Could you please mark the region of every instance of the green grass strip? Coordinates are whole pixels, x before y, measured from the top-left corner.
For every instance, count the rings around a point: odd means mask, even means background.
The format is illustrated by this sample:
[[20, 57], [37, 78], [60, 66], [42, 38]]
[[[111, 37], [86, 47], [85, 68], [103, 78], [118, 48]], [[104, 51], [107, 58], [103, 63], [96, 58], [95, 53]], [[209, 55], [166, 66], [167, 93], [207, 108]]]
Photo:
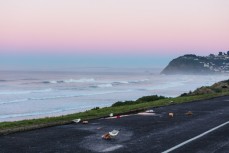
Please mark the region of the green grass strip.
[[170, 98], [162, 99], [150, 102], [146, 102], [135, 104], [121, 106], [113, 107], [106, 107], [98, 109], [85, 111], [86, 112], [82, 112], [61, 116], [36, 119], [24, 120], [20, 121], [8, 122], [1, 122], [0, 125], [0, 134], [5, 134], [15, 132], [24, 131], [28, 130], [35, 129], [52, 126], [67, 124], [71, 123], [72, 120], [77, 118], [81, 118], [83, 120], [87, 120], [99, 118], [106, 117], [111, 113], [115, 115], [120, 114], [130, 113], [136, 111], [141, 111], [149, 108], [156, 107], [165, 106], [173, 104], [177, 104], [194, 101], [200, 100], [209, 99], [216, 97], [229, 95], [229, 91], [225, 92], [210, 94], [191, 96], [178, 97], [174, 98]]

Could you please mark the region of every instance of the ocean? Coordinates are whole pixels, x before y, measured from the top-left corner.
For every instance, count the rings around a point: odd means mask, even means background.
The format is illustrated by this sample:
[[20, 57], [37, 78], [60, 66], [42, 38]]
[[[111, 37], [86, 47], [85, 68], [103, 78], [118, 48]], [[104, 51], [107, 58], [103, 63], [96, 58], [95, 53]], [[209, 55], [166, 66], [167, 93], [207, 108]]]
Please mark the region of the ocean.
[[159, 75], [160, 69], [146, 68], [105, 68], [101, 67], [97, 68], [92, 68], [79, 68], [71, 70], [61, 71], [1, 71], [0, 76], [0, 122], [7, 121], [12, 121], [28, 119], [64, 115], [89, 110], [95, 107], [104, 107], [109, 106], [118, 101], [135, 100], [143, 96], [152, 95], [161, 95], [170, 97], [174, 97], [202, 86], [206, 86], [222, 80], [228, 79], [228, 75]]

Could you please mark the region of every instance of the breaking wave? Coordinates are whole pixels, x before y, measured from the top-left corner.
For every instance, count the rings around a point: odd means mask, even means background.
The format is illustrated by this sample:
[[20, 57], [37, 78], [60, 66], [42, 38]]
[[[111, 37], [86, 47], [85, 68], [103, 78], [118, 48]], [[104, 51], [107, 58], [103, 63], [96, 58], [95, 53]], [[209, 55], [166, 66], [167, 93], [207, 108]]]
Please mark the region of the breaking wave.
[[144, 79], [142, 80], [137, 80], [129, 81], [129, 83], [139, 83], [148, 81], [150, 79]]
[[107, 84], [101, 84], [93, 86], [90, 87], [97, 88], [106, 88], [113, 87], [113, 85], [109, 83]]
[[95, 80], [96, 79], [92, 78], [87, 79], [83, 78], [81, 79], [76, 79], [78, 80], [74, 79], [62, 80], [55, 80], [47, 81], [43, 81], [43, 83], [48, 83], [52, 84], [63, 83], [84, 83], [91, 82], [95, 82]]
[[145, 80], [139, 80], [125, 81], [119, 81], [109, 82], [105, 82], [102, 84], [94, 85], [89, 87], [98, 88], [108, 88], [119, 85], [126, 84], [139, 83], [144, 82], [149, 80], [147, 79], [143, 79]]
[[142, 80], [137, 80], [123, 81], [115, 81], [111, 83], [114, 85], [125, 84], [138, 83], [144, 82], [150, 80], [148, 79], [144, 79]]
[[127, 81], [116, 81], [114, 82], [111, 83], [115, 85], [124, 84], [129, 84], [129, 82]]

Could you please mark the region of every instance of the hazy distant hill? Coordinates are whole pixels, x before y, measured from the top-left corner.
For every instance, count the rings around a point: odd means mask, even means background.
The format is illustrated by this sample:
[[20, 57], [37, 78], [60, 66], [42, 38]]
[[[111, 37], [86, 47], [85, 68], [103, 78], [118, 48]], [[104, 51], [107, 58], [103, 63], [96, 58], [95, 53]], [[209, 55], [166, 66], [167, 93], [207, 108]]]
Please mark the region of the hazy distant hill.
[[210, 54], [209, 56], [198, 56], [191, 54], [186, 55], [178, 57], [179, 58], [174, 59], [165, 67], [161, 73], [162, 74], [207, 74], [214, 74], [225, 73], [229, 73], [229, 52], [228, 50], [227, 54], [221, 52], [217, 55]]

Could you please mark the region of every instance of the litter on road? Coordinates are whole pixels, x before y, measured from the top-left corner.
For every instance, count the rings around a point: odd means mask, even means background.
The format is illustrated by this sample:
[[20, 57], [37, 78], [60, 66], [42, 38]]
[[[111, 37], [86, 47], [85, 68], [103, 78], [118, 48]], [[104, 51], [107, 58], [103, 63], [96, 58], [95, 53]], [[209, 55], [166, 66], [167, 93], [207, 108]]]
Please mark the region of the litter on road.
[[113, 131], [106, 133], [103, 135], [102, 136], [103, 139], [108, 140], [109, 140], [115, 137], [119, 134], [120, 131], [118, 130], [113, 130]]
[[111, 137], [109, 133], [106, 133], [101, 137], [106, 140], [110, 140], [111, 138]]
[[121, 117], [122, 116], [118, 115], [116, 117], [117, 119]]
[[144, 112], [149, 113], [154, 113], [154, 110], [147, 110]]
[[194, 114], [190, 111], [189, 111], [186, 113], [185, 114], [190, 116]]
[[117, 136], [119, 132], [119, 130], [114, 130], [108, 133], [113, 137]]
[[155, 110], [145, 110], [147, 111], [138, 113], [138, 115], [155, 115], [157, 114], [153, 111]]
[[76, 119], [72, 120], [73, 122], [78, 123], [82, 120], [80, 119]]
[[81, 123], [85, 124], [88, 124], [88, 121], [84, 121]]
[[169, 117], [172, 117], [170, 118], [174, 117], [174, 113], [169, 113], [169, 115], [168, 113]]
[[116, 119], [124, 117], [131, 116], [132, 114], [128, 115], [118, 115], [110, 117], [104, 118], [107, 119]]
[[156, 116], [156, 114], [154, 113], [140, 112], [142, 113], [138, 113], [138, 115], [142, 115], [151, 116]]

